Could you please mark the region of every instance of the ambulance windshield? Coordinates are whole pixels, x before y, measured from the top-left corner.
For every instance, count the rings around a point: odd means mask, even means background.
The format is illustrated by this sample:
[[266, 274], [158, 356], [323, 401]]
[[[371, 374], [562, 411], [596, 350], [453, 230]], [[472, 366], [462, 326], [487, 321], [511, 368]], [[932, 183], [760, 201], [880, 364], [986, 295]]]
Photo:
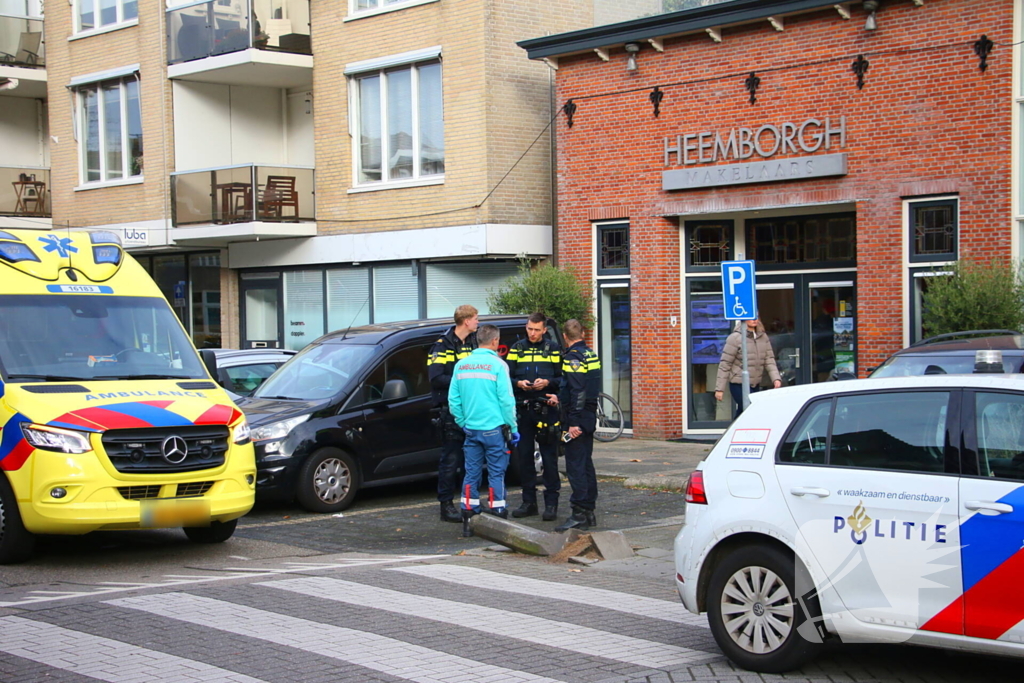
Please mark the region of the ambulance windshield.
[[6, 382], [151, 379], [206, 379], [206, 374], [194, 348], [165, 300], [160, 298], [60, 294], [56, 295], [0, 295], [0, 310], [4, 311], [0, 332], [0, 370]]

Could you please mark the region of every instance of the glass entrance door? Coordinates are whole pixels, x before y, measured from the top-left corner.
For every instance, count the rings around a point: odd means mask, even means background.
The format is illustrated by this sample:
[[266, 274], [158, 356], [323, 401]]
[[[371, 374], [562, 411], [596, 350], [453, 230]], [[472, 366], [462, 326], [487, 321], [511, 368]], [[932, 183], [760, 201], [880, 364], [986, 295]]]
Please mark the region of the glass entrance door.
[[281, 275], [277, 272], [243, 273], [241, 277], [241, 298], [243, 305], [243, 331], [242, 348], [281, 348], [281, 332], [278, 311], [281, 298]]
[[631, 340], [630, 291], [628, 281], [619, 283], [603, 283], [600, 288], [599, 342], [598, 352], [602, 363], [602, 391], [612, 397], [622, 410], [625, 429], [631, 429]]

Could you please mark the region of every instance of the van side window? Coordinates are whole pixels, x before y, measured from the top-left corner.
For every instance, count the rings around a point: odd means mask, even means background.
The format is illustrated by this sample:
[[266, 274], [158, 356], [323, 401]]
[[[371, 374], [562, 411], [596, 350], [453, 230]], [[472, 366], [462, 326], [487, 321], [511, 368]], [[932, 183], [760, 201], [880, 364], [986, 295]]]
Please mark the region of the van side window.
[[1016, 394], [992, 393], [978, 392], [975, 396], [976, 405], [975, 420], [977, 439], [980, 476], [1012, 480], [1024, 480], [1024, 396]]
[[377, 366], [364, 381], [356, 395], [348, 407], [353, 407], [382, 400], [385, 382], [396, 379], [405, 381], [409, 398], [429, 395], [431, 390], [428, 373], [427, 359], [431, 345], [419, 345], [402, 349], [394, 353]]
[[829, 455], [829, 464], [835, 466], [923, 472], [943, 472], [945, 468], [945, 439], [949, 392], [914, 392], [883, 393], [866, 396], [842, 396], [837, 399]]
[[825, 464], [829, 423], [832, 410], [832, 398], [812, 402], [806, 409], [783, 443], [778, 456], [779, 462], [799, 464]]

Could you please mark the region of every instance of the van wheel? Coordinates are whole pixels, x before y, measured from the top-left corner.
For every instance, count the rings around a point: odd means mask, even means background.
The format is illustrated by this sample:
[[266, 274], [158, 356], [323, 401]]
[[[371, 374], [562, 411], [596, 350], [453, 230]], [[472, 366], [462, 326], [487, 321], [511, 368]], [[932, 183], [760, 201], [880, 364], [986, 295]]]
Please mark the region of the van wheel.
[[210, 526], [206, 527], [186, 527], [182, 529], [191, 542], [206, 544], [221, 543], [229, 539], [235, 531], [237, 524], [237, 519], [226, 522], [212, 522]]
[[309, 457], [300, 470], [296, 493], [296, 497], [300, 505], [308, 511], [326, 513], [342, 511], [350, 507], [353, 502], [359, 487], [359, 475], [357, 466], [354, 460], [349, 454], [337, 449], [326, 448], [318, 451]]
[[35, 539], [33, 535], [24, 528], [14, 493], [4, 474], [0, 471], [0, 564], [12, 564], [25, 561], [31, 557], [34, 549]]
[[707, 602], [710, 628], [717, 643], [725, 655], [742, 668], [756, 672], [779, 673], [797, 668], [816, 654], [821, 642], [808, 642], [799, 631], [807, 616], [798, 599], [795, 588], [795, 559], [770, 546], [756, 545], [739, 549], [726, 556], [715, 569], [710, 581]]

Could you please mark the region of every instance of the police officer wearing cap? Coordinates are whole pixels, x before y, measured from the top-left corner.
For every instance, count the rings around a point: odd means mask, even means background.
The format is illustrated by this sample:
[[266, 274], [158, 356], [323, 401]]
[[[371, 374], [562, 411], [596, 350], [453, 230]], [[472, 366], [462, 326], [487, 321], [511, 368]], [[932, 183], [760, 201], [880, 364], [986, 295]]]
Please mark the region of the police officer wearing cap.
[[477, 346], [476, 330], [479, 324], [477, 309], [470, 305], [461, 305], [455, 310], [454, 319], [455, 325], [436, 341], [427, 360], [429, 378], [432, 390], [433, 405], [438, 414], [435, 418], [438, 429], [441, 433], [442, 451], [438, 468], [438, 499], [440, 503], [440, 519], [447, 522], [462, 523], [462, 515], [452, 501], [460, 486], [459, 471], [464, 467], [464, 456], [463, 447], [465, 435], [461, 427], [457, 425], [449, 409], [448, 397], [454, 366], [460, 360], [470, 355]]
[[557, 449], [560, 432], [559, 408], [553, 405], [547, 395], [558, 393], [561, 379], [561, 352], [560, 345], [545, 338], [547, 331], [547, 316], [538, 312], [530, 316], [526, 325], [527, 339], [517, 341], [506, 356], [516, 400], [519, 433], [521, 437], [516, 455], [522, 486], [522, 504], [511, 513], [516, 519], [538, 515], [538, 507], [534, 455], [534, 441], [538, 444], [543, 463], [544, 501], [543, 521], [556, 520], [560, 486]]
[[562, 368], [563, 379], [557, 402], [561, 403], [566, 426], [565, 465], [572, 492], [570, 499], [573, 514], [554, 531], [564, 531], [574, 528], [585, 530], [597, 525], [595, 509], [598, 494], [596, 474], [593, 462], [593, 437], [596, 430], [598, 397], [601, 387], [601, 363], [596, 353], [587, 346], [583, 339], [583, 326], [578, 320], [572, 319], [564, 324], [562, 330], [565, 343]]

